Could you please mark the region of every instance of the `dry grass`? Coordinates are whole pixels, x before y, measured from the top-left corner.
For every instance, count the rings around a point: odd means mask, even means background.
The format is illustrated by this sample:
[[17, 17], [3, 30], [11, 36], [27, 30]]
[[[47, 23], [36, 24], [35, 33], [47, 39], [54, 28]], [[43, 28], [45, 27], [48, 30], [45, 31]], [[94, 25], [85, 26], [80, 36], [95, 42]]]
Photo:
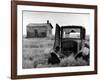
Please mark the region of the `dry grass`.
[[88, 65], [86, 61], [85, 61], [81, 58], [80, 58], [76, 60], [75, 61], [74, 56], [72, 53], [69, 57], [65, 57], [62, 59], [61, 60], [60, 64], [56, 64], [54, 65], [48, 64], [48, 59], [50, 56], [49, 52], [52, 47], [53, 47], [54, 41], [55, 40], [41, 39], [23, 39], [23, 49], [22, 60], [23, 58], [22, 63], [24, 64], [22, 64], [24, 69], [33, 68], [38, 68], [53, 67], [60, 67], [75, 66], [83, 66]]
[[22, 62], [23, 60], [22, 64], [23, 62], [23, 68], [32, 68], [37, 66], [37, 64], [41, 64], [39, 63], [43, 64], [47, 62], [46, 60], [48, 59], [48, 55], [47, 55], [52, 47], [53, 47], [54, 41], [55, 40], [50, 40], [43, 38], [45, 39], [23, 39], [23, 51], [22, 58], [23, 56], [22, 60], [23, 58]]

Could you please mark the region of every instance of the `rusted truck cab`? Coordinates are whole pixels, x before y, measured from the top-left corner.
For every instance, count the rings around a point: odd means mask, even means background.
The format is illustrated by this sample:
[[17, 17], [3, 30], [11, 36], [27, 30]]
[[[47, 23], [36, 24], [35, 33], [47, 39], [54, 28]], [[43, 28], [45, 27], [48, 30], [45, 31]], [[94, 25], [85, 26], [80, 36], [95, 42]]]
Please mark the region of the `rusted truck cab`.
[[61, 41], [60, 45], [61, 43], [61, 51], [64, 55], [69, 56], [72, 52], [75, 56], [77, 54], [80, 49], [84, 46], [85, 38], [85, 28], [81, 26], [62, 26], [60, 29], [61, 36], [60, 34], [61, 38], [60, 43]]

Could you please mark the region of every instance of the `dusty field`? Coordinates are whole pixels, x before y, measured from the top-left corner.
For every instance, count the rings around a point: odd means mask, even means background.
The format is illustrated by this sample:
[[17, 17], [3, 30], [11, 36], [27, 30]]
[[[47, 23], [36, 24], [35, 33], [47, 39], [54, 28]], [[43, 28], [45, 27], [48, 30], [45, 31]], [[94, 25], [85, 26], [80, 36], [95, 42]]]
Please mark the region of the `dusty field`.
[[42, 39], [23, 39], [23, 51], [22, 49], [23, 53], [22, 56], [23, 56], [22, 60], [23, 58], [22, 62], [23, 60], [22, 64], [23, 62], [23, 68], [31, 68], [36, 67], [37, 64], [42, 63], [44, 63], [42, 62], [46, 63], [45, 59], [46, 61], [49, 56], [49, 54], [48, 54], [50, 50], [51, 49], [52, 49], [54, 42], [54, 40]]
[[69, 57], [65, 57], [62, 59], [61, 60], [60, 64], [56, 65], [58, 64], [54, 65], [51, 65], [47, 63], [48, 61], [49, 56], [50, 58], [50, 54], [49, 53], [52, 48], [53, 48], [54, 40], [42, 39], [28, 39], [24, 38], [23, 41], [23, 48], [22, 52], [23, 50], [22, 58], [22, 62], [23, 64], [22, 65], [23, 69], [34, 68], [38, 68], [53, 67], [58, 67], [73, 66], [84, 66], [89, 64], [81, 58], [80, 57], [77, 61], [74, 59], [74, 55], [72, 53]]

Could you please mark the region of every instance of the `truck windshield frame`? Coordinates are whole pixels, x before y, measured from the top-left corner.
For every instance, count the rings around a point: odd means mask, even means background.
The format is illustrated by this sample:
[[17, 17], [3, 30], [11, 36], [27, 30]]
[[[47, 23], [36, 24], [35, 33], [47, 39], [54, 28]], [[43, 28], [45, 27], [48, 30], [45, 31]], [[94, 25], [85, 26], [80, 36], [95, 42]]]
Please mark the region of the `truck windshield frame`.
[[[62, 26], [61, 29], [61, 40], [72, 39], [80, 39], [83, 40], [81, 39], [85, 40], [85, 28], [81, 26]], [[68, 37], [64, 37], [64, 32], [65, 28], [67, 31], [69, 29], [68, 35], [70, 36]], [[70, 34], [70, 31], [72, 35], [73, 33], [77, 34], [78, 32], [78, 37], [76, 36], [71, 37], [69, 34]], [[76, 30], [76, 31], [75, 32], [75, 30]]]

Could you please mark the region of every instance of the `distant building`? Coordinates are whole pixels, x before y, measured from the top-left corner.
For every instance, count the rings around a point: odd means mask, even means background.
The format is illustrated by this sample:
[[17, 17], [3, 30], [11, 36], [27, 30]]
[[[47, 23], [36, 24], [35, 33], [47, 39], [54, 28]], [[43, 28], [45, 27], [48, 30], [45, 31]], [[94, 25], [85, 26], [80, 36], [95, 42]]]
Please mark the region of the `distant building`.
[[52, 27], [51, 22], [50, 24], [48, 20], [47, 19], [47, 23], [31, 23], [27, 25], [27, 38], [40, 38], [51, 37], [52, 35], [52, 31], [53, 25]]

